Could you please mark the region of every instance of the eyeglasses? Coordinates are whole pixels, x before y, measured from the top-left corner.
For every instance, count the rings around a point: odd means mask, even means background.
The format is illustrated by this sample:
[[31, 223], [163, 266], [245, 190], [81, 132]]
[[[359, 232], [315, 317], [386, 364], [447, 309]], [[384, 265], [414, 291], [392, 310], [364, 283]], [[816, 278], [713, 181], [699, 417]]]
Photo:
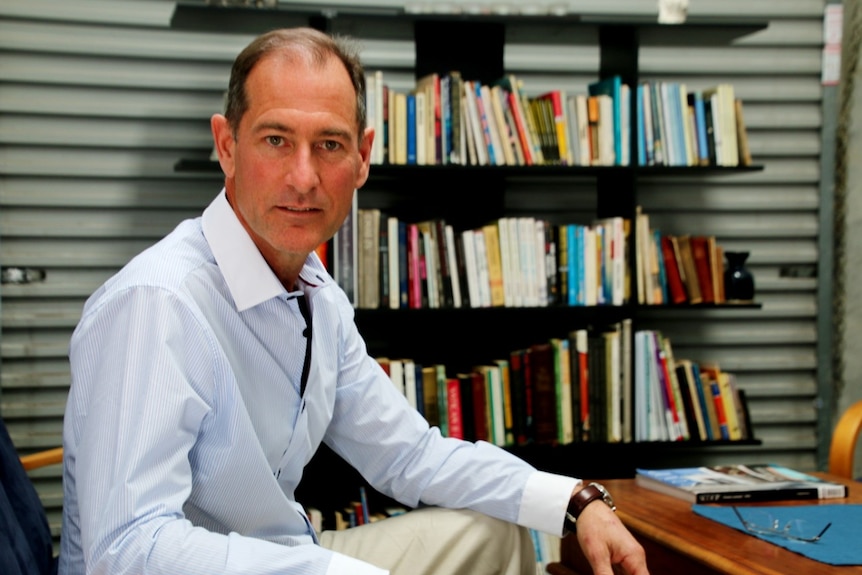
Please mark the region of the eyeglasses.
[[804, 542], [817, 542], [831, 526], [831, 522], [821, 529], [804, 520], [791, 520], [783, 523], [765, 511], [750, 509], [745, 512], [748, 518], [744, 518], [736, 507], [731, 507], [747, 531], [756, 534], [781, 537], [787, 539]]

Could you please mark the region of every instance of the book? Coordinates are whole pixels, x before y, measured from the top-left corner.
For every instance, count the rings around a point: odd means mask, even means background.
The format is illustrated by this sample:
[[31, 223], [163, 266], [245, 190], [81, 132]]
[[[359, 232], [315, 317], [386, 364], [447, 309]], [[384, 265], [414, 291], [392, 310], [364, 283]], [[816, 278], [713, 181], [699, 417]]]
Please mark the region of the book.
[[603, 133], [604, 137], [600, 136], [600, 146], [607, 146], [604, 165], [623, 165], [623, 148], [622, 125], [622, 83], [621, 76], [614, 75], [589, 84], [588, 89], [589, 96], [607, 96], [605, 108], [600, 111], [600, 120], [606, 127]]
[[635, 481], [639, 486], [696, 503], [732, 503], [766, 501], [799, 500], [843, 498], [848, 496], [848, 489], [846, 485], [835, 483], [776, 464], [732, 464], [726, 465], [656, 469], [636, 468]]

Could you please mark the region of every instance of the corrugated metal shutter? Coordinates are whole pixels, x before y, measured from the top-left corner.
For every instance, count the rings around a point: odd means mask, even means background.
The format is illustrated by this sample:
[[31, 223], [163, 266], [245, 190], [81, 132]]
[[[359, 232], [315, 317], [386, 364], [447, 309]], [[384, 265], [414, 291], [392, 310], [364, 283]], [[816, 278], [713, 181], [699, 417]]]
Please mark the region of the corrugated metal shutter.
[[[210, 147], [209, 116], [220, 108], [231, 60], [252, 36], [243, 34], [183, 32], [168, 28], [174, 2], [162, 0], [7, 0], [0, 5], [0, 264], [45, 271], [44, 281], [2, 285], [0, 411], [22, 452], [59, 445], [68, 380], [67, 344], [85, 298], [101, 281], [184, 218], [195, 215], [221, 187], [218, 176], [175, 173], [173, 164], [182, 157], [207, 157]], [[678, 355], [714, 361], [735, 374], [749, 396], [755, 429], [764, 445], [739, 451], [711, 450], [705, 461], [770, 460], [809, 470], [817, 467], [817, 279], [808, 274], [818, 263], [821, 112], [820, 59], [823, 2], [819, 0], [694, 0], [692, 16], [752, 16], [771, 20], [769, 28], [726, 47], [642, 48], [640, 61], [642, 79], [676, 79], [696, 88], [728, 80], [744, 101], [754, 160], [767, 166], [763, 172], [725, 177], [654, 179], [643, 182], [638, 197], [656, 225], [668, 233], [713, 233], [726, 248], [750, 250], [762, 310], [659, 312], [649, 320], [671, 337]], [[559, 86], [574, 92], [595, 79], [599, 53], [592, 38], [582, 46], [542, 47], [520, 44], [515, 37], [506, 49], [506, 68], [522, 76], [528, 94]], [[588, 218], [595, 204], [591, 184], [515, 184], [508, 208], [536, 214], [555, 209], [559, 195], [542, 191], [558, 185], [571, 186], [572, 218]], [[368, 69], [383, 69], [393, 87], [412, 87], [412, 42], [366, 41], [364, 55]], [[655, 15], [654, 3], [641, 0], [583, 0], [576, 8], [593, 14]], [[60, 469], [35, 474], [55, 531], [59, 532], [61, 501]]]

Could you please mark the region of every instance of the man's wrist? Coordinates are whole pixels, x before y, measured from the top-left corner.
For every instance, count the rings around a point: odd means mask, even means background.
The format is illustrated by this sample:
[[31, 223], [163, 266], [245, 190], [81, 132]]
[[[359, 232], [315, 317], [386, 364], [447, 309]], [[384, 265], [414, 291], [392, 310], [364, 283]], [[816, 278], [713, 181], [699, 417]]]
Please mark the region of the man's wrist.
[[615, 511], [616, 507], [610, 494], [605, 487], [598, 483], [593, 482], [574, 493], [570, 499], [565, 516], [564, 523], [564, 529], [568, 532], [575, 532], [577, 521], [584, 509], [589, 505], [599, 500]]

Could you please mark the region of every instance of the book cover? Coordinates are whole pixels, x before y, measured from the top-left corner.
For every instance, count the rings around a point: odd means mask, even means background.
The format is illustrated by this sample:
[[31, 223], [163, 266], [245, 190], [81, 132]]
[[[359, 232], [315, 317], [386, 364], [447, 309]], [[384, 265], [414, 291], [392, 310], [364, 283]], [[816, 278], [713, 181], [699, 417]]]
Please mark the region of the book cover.
[[623, 153], [622, 122], [621, 114], [622, 88], [622, 81], [618, 74], [587, 85], [589, 96], [598, 96], [602, 95], [610, 97], [607, 106], [607, 110], [610, 114], [609, 118], [601, 117], [608, 124], [607, 133], [610, 137], [609, 148], [612, 152], [609, 159], [611, 163], [606, 165], [622, 165]]
[[735, 503], [746, 502], [842, 498], [848, 495], [848, 486], [835, 483], [776, 464], [727, 465], [657, 469], [637, 468], [635, 480], [638, 485], [695, 503]]
[[665, 235], [661, 237], [661, 243], [662, 255], [665, 266], [668, 290], [671, 302], [675, 304], [681, 304], [687, 302], [687, 295], [679, 262], [670, 236]]
[[703, 303], [715, 303], [714, 284], [712, 276], [712, 264], [710, 260], [709, 245], [708, 236], [690, 236], [690, 245], [697, 275]]
[[549, 109], [550, 111], [551, 126], [554, 136], [554, 141], [557, 147], [556, 153], [559, 163], [567, 165], [573, 165], [572, 153], [567, 138], [567, 127], [566, 110], [564, 102], [568, 98], [563, 90], [555, 89], [538, 96], [538, 99], [543, 100], [550, 103]]
[[530, 346], [530, 382], [531, 386], [535, 435], [534, 439], [537, 444], [558, 445], [556, 384], [554, 352], [551, 342], [535, 343]]

